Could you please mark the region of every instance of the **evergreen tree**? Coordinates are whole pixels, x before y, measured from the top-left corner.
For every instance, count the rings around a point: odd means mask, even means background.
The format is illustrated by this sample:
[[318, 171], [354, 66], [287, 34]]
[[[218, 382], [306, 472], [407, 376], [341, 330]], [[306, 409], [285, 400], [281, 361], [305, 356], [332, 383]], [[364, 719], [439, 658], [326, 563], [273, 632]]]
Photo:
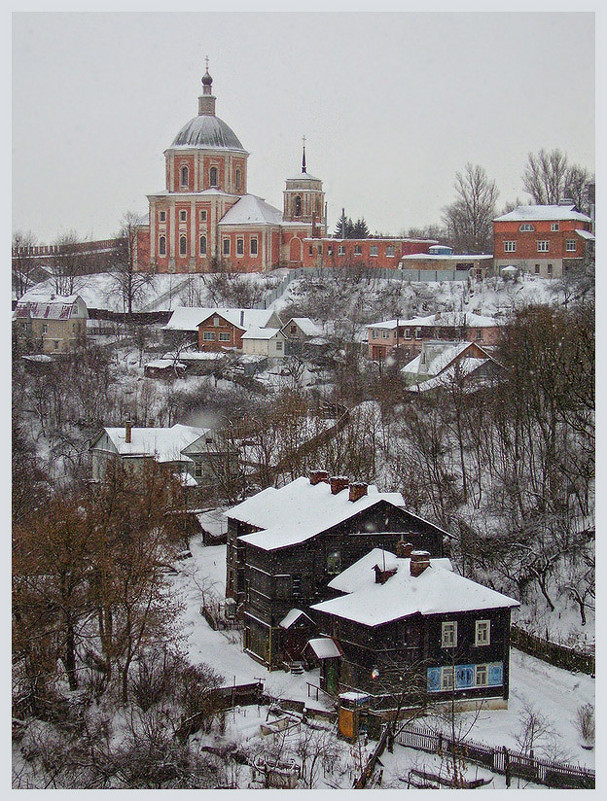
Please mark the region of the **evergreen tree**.
[[353, 226], [353, 231], [352, 238], [359, 239], [368, 238], [370, 234], [365, 219], [361, 216]]

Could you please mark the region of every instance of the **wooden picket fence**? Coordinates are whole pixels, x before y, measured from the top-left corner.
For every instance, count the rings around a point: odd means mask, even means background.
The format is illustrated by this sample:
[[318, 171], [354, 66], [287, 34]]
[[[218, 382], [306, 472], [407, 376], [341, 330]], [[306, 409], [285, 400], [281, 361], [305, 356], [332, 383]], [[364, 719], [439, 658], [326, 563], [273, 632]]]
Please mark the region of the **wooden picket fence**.
[[512, 777], [519, 777], [531, 782], [558, 789], [587, 789], [595, 787], [595, 772], [590, 769], [565, 763], [556, 763], [527, 755], [501, 747], [494, 747], [468, 740], [455, 743], [446, 736], [418, 725], [410, 724], [396, 736], [396, 742], [403, 746], [438, 754], [452, 753], [455, 747], [463, 759], [484, 766], [495, 772], [506, 776], [506, 782], [509, 787]]
[[591, 653], [586, 653], [551, 641], [545, 638], [534, 635], [515, 625], [511, 625], [511, 645], [524, 652], [558, 667], [570, 670], [575, 670], [590, 675], [595, 675], [595, 655]]

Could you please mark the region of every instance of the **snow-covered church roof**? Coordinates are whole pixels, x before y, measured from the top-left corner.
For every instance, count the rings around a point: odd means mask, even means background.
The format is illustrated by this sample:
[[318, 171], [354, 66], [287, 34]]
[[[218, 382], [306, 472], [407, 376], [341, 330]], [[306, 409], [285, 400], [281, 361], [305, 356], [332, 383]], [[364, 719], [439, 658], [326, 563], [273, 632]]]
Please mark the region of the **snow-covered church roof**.
[[224, 149], [246, 153], [247, 152], [234, 132], [223, 120], [214, 115], [203, 114], [191, 119], [181, 128], [171, 145], [171, 149], [175, 148]]
[[283, 223], [282, 213], [276, 208], [267, 203], [263, 198], [250, 194], [245, 194], [228, 211], [219, 222], [220, 226], [231, 225], [249, 225], [253, 224], [268, 225], [279, 225]]

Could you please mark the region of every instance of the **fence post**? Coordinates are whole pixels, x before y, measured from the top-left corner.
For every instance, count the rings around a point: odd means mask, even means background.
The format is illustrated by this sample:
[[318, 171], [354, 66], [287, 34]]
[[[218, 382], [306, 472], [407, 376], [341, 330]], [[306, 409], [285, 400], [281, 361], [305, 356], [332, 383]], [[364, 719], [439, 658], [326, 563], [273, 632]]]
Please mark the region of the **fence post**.
[[509, 754], [506, 747], [504, 747], [505, 768], [506, 784], [507, 788], [509, 788], [511, 783]]

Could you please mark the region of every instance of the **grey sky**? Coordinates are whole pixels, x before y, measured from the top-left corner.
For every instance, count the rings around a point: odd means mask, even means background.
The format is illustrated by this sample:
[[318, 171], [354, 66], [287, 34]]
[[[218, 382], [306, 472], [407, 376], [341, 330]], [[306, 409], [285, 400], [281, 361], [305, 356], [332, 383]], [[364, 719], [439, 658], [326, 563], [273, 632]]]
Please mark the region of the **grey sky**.
[[594, 170], [594, 15], [590, 13], [312, 13], [159, 14], [155, 13], [38, 13], [13, 16], [13, 229], [32, 230], [42, 242], [51, 242], [61, 232], [74, 228], [80, 235], [100, 238], [113, 235], [125, 210], [147, 211], [146, 194], [164, 188], [164, 152], [182, 125], [196, 114], [205, 54], [209, 55], [218, 115], [232, 127], [250, 153], [248, 190], [282, 209], [283, 179], [299, 170], [302, 134], [306, 135], [309, 172], [325, 181], [331, 231], [343, 205], [349, 217], [365, 216], [371, 229], [395, 234], [407, 228], [440, 221], [442, 207], [452, 200], [454, 175], [469, 161], [483, 165], [500, 189], [499, 205], [519, 197], [526, 202], [520, 178], [529, 151], [559, 147], [574, 161]]

